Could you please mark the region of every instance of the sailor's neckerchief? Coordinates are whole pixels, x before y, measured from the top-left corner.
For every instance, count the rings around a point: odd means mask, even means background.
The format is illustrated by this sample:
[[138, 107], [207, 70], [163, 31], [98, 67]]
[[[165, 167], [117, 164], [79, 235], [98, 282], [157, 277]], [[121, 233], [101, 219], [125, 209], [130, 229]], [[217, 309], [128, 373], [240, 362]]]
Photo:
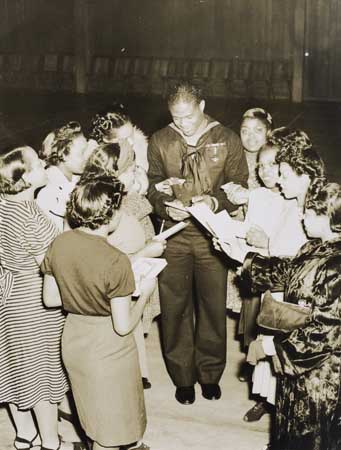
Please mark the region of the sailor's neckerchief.
[[[203, 154], [205, 147], [198, 149], [196, 145], [191, 145], [187, 143], [185, 135], [177, 128], [173, 122], [169, 126], [174, 130], [181, 135], [186, 143], [186, 151], [182, 156], [181, 174], [185, 180], [184, 186], [185, 188], [186, 184], [191, 185], [197, 195], [207, 194], [211, 191], [212, 187], [211, 179], [208, 170]], [[202, 131], [197, 141], [198, 142], [203, 135], [216, 126], [221, 124], [217, 121], [207, 122], [206, 126]], [[209, 117], [205, 117], [209, 120]]]

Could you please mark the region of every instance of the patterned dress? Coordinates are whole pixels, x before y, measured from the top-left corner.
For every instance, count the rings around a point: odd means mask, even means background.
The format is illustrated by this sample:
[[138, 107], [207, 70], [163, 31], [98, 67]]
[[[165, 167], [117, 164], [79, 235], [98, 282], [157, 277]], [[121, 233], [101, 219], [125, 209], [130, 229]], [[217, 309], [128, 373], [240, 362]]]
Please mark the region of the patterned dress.
[[306, 305], [311, 307], [311, 317], [305, 326], [283, 336], [276, 336], [275, 341], [276, 350], [282, 366], [283, 374], [278, 376], [278, 387], [276, 403], [276, 427], [274, 435], [274, 449], [279, 450], [336, 450], [341, 449], [341, 265], [341, 239], [322, 243], [318, 240], [308, 242], [293, 259], [272, 257], [268, 258], [252, 253], [244, 263], [244, 274], [256, 289], [263, 291], [267, 289], [284, 290], [284, 300], [291, 303]]
[[[152, 206], [145, 196], [132, 191], [123, 197], [121, 209], [127, 215], [117, 229], [108, 239], [110, 243], [122, 251], [127, 254], [132, 254], [137, 252], [143, 248], [147, 242], [151, 240], [156, 235], [150, 217], [152, 210]], [[148, 300], [144, 309], [142, 320], [144, 333], [148, 335], [153, 321], [160, 313], [160, 306], [159, 291], [158, 284]]]
[[33, 408], [39, 401], [60, 402], [68, 388], [67, 380], [61, 363], [60, 343], [64, 322], [64, 316], [60, 310], [46, 309], [42, 301], [42, 277], [34, 257], [43, 255], [58, 232], [34, 201], [17, 202], [0, 198], [0, 246], [1, 268], [13, 276], [12, 290], [6, 301], [2, 293], [0, 300], [0, 402], [14, 403], [21, 409]]

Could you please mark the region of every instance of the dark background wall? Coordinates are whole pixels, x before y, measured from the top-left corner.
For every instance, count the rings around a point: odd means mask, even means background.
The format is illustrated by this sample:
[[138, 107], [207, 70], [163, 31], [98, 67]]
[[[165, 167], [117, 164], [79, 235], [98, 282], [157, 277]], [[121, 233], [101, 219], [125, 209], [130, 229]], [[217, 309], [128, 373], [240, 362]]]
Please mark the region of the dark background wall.
[[74, 48], [73, 32], [74, 24], [74, 7], [73, 0], [0, 0], [0, 52], [25, 52], [33, 54], [46, 53], [73, 52]]
[[[28, 54], [61, 53], [73, 53], [75, 49], [75, 7], [84, 9], [87, 19], [88, 71], [91, 63], [91, 56], [98, 55], [116, 56], [121, 55], [160, 57], [200, 58], [209, 59], [213, 58], [259, 60], [271, 61], [275, 59], [286, 59], [298, 65], [294, 56], [297, 51], [302, 59], [302, 81], [305, 99], [341, 99], [341, 0], [0, 0], [0, 52], [22, 52]], [[297, 20], [297, 9], [303, 13], [303, 19]]]
[[[293, 22], [294, 0], [90, 0], [82, 2], [88, 9], [90, 42], [92, 54], [118, 55], [124, 47], [126, 54], [138, 56], [191, 57], [204, 58], [219, 57], [223, 58], [270, 59], [274, 57], [289, 58], [292, 52]], [[74, 0], [0, 0], [0, 51], [52, 52], [72, 52], [74, 47], [73, 39], [74, 19]]]
[[177, 57], [220, 58], [270, 59], [274, 56], [286, 58], [291, 56], [293, 29], [293, 5], [295, 0], [151, 0], [111, 0], [90, 1], [90, 33], [93, 38], [93, 49], [98, 52], [107, 53], [119, 53], [121, 48], [125, 48], [127, 53], [135, 55]]

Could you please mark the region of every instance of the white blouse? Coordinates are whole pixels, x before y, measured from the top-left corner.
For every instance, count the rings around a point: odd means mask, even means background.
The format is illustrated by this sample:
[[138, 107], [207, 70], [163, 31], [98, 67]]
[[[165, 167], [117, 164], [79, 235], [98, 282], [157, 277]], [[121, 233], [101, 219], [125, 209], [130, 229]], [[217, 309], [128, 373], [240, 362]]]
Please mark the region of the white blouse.
[[67, 201], [79, 178], [78, 176], [73, 176], [71, 181], [68, 180], [59, 168], [55, 166], [52, 166], [47, 169], [48, 177], [48, 184], [40, 190], [36, 200], [39, 206], [57, 227], [60, 232], [63, 231], [66, 208]]

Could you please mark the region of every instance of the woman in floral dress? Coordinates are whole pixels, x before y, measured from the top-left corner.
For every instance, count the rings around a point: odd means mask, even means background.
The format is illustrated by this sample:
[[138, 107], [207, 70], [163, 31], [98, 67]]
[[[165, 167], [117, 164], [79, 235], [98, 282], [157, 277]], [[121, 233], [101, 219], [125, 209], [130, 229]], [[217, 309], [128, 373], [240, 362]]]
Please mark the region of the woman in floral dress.
[[268, 289], [284, 289], [284, 301], [307, 306], [311, 309], [310, 318], [304, 326], [284, 335], [277, 335], [273, 345], [264, 346], [265, 353], [272, 356], [277, 354], [283, 372], [278, 375], [278, 387], [276, 403], [276, 426], [271, 449], [282, 450], [336, 450], [341, 448], [341, 274], [341, 187], [334, 183], [330, 183], [320, 190], [314, 198], [308, 198], [304, 215], [304, 223], [308, 236], [314, 239], [305, 244], [293, 260], [273, 257], [269, 258], [256, 254], [249, 254], [244, 263], [244, 274], [248, 275], [254, 288], [264, 291]]

